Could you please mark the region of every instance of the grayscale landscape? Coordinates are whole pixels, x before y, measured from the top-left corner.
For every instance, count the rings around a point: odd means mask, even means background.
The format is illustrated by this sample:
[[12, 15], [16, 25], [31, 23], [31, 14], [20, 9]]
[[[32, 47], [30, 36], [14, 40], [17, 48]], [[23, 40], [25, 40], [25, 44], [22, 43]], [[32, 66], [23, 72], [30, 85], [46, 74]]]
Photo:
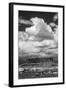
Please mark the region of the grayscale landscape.
[[26, 11], [19, 11], [19, 15], [18, 30], [18, 56], [19, 54], [18, 59], [18, 78], [21, 79], [38, 78], [43, 78], [58, 77], [58, 13], [48, 12], [42, 12]]

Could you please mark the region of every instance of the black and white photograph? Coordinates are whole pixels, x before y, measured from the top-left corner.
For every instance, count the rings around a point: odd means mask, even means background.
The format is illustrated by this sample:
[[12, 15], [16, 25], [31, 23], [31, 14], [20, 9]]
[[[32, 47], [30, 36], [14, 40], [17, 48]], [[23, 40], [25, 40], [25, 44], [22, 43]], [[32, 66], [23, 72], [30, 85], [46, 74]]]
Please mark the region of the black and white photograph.
[[[13, 83], [10, 82], [12, 86], [27, 85], [33, 85], [54, 84], [61, 84], [65, 81], [63, 81], [64, 77], [63, 78], [64, 74], [63, 67], [64, 62], [63, 57], [63, 39], [64, 27], [63, 22], [64, 24], [63, 16], [64, 10], [63, 12], [64, 7], [63, 6], [45, 5], [23, 4], [16, 4], [11, 3], [10, 11], [11, 16], [12, 16], [10, 20], [11, 20], [10, 30], [12, 30], [13, 38], [11, 40], [13, 39], [13, 57], [12, 55], [13, 59], [11, 62], [10, 65], [11, 68], [9, 69], [11, 70], [10, 75], [11, 73], [10, 77], [11, 77], [10, 81], [12, 80]], [[12, 67], [11, 64], [12, 63], [13, 66]]]
[[37, 78], [54, 77], [58, 77], [58, 13], [56, 12], [57, 13], [49, 12], [40, 12], [24, 11], [20, 11], [18, 12], [19, 14], [19, 20], [17, 21], [19, 21], [18, 25], [19, 23], [18, 33], [19, 37], [18, 35], [18, 46], [19, 44], [18, 48], [19, 52], [18, 53], [19, 57], [18, 61], [19, 63], [19, 67], [18, 71], [19, 75], [19, 79], [32, 78]]

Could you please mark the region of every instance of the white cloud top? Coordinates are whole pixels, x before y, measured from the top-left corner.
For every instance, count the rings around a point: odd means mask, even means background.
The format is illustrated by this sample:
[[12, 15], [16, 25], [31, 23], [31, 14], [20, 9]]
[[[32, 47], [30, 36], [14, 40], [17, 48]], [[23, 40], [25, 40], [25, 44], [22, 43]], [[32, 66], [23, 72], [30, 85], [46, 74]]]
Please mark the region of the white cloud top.
[[34, 17], [36, 18], [32, 18], [31, 21], [33, 22], [33, 26], [30, 27], [25, 29], [28, 34], [29, 32], [29, 34], [41, 37], [43, 37], [43, 39], [46, 38], [53, 39], [53, 35], [51, 27], [49, 25], [48, 26], [46, 22], [45, 24], [45, 22], [42, 18]]
[[[34, 17], [36, 18], [32, 18], [31, 21], [33, 22], [33, 26], [30, 27], [25, 29], [27, 31], [23, 32], [19, 32], [19, 51], [20, 55], [19, 53], [20, 56], [29, 55], [43, 57], [57, 55], [57, 49], [58, 47], [57, 48], [58, 44], [57, 46], [58, 42], [57, 44], [58, 40], [58, 36], [56, 35], [58, 35], [58, 31], [56, 27], [55, 30], [56, 28], [56, 32], [54, 33], [51, 28], [50, 25], [49, 25], [46, 23], [45, 22], [42, 18]], [[20, 38], [21, 36], [21, 40]]]

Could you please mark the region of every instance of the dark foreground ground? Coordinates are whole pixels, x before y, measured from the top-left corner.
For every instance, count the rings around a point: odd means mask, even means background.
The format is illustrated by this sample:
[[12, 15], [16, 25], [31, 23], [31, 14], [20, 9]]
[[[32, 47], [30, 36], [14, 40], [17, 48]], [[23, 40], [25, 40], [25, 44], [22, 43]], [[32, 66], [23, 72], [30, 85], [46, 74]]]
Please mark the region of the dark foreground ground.
[[58, 57], [52, 57], [50, 58], [29, 58], [27, 59], [23, 58], [19, 58], [19, 64], [18, 75], [19, 73], [18, 77], [19, 76], [18, 78], [21, 79], [34, 78], [43, 78], [54, 77], [58, 77]]

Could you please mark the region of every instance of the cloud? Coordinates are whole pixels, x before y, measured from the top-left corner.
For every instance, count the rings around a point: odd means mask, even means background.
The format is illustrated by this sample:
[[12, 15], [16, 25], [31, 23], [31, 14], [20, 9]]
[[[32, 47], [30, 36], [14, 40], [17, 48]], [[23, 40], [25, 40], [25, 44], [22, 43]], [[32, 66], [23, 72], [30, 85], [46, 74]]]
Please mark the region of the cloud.
[[26, 32], [19, 31], [18, 36], [19, 41], [22, 40], [20, 41], [24, 41], [28, 40], [29, 36]]
[[53, 22], [54, 21], [58, 20], [58, 14], [55, 14], [53, 18]]
[[33, 24], [30, 20], [20, 19], [19, 18], [19, 23], [22, 24], [29, 25], [33, 25]]
[[33, 22], [33, 26], [30, 27], [25, 29], [27, 31], [25, 32], [19, 32], [19, 54], [20, 52], [19, 56], [26, 56], [41, 57], [50, 57], [58, 54], [58, 46], [57, 48], [58, 44], [57, 46], [58, 42], [57, 44], [58, 40], [58, 36], [57, 38], [58, 31], [56, 27], [56, 31], [57, 32], [53, 33], [51, 27], [45, 23], [43, 19], [35, 17], [36, 18], [32, 18], [31, 21]]
[[57, 49], [58, 49], [54, 43], [50, 41], [40, 42], [35, 41], [37, 42], [34, 41], [26, 41], [28, 42], [24, 41], [20, 41], [19, 44], [19, 48], [21, 52], [20, 55], [22, 56], [26, 56], [24, 55], [28, 56], [32, 56], [30, 55], [40, 57], [44, 57], [48, 56], [49, 57], [50, 56], [57, 55]]
[[35, 36], [42, 37], [44, 39], [53, 39], [53, 33], [51, 28], [48, 24], [47, 26], [47, 22], [46, 24], [45, 21], [43, 19], [36, 17], [34, 18], [32, 18], [31, 21], [33, 22], [33, 26], [30, 27], [25, 29], [26, 32], [30, 34]]

